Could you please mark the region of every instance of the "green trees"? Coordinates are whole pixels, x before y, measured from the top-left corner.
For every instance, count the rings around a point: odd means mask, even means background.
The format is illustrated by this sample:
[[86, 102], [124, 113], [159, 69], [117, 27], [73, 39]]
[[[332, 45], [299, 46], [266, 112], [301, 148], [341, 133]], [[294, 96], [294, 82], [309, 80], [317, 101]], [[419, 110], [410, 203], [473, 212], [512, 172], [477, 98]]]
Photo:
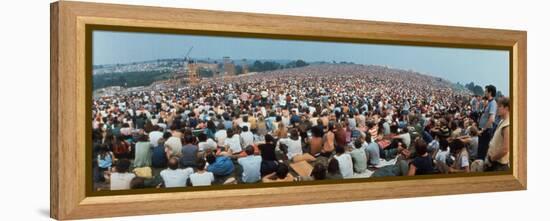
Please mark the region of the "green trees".
[[257, 60], [248, 68], [252, 72], [259, 72], [268, 71], [287, 68], [294, 68], [303, 67], [309, 65], [308, 63], [302, 60], [298, 59], [299, 60], [288, 62], [290, 63], [284, 64], [284, 65], [275, 61], [264, 61], [264, 62]]

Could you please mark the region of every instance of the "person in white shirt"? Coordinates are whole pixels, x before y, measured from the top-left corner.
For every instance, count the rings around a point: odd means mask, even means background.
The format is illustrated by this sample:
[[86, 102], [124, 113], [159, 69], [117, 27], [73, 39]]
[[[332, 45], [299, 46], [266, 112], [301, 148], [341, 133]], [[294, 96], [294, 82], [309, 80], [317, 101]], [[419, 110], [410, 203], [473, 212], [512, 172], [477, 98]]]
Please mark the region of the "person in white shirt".
[[194, 173], [190, 175], [190, 181], [193, 187], [194, 186], [210, 186], [214, 180], [214, 176], [212, 172], [210, 172], [206, 171], [206, 160], [202, 158], [200, 158], [197, 163], [197, 172]]
[[224, 147], [228, 148], [228, 152], [231, 154], [237, 154], [243, 151], [242, 150], [242, 149], [240, 137], [238, 134], [234, 134], [233, 129], [231, 129], [231, 128], [227, 130], [227, 137], [224, 142]]
[[248, 116], [244, 116], [241, 118], [242, 122], [239, 122], [238, 126], [241, 128], [242, 128], [246, 127], [250, 129], [251, 127], [251, 123], [248, 122]]
[[401, 132], [399, 136], [398, 134], [395, 138], [401, 139], [403, 143], [404, 144], [408, 147], [410, 147], [411, 143], [411, 137], [407, 127], [404, 127]]
[[338, 144], [335, 148], [336, 154], [334, 157], [338, 162], [340, 171], [343, 178], [346, 179], [351, 178], [353, 175], [353, 162], [350, 154], [346, 152], [344, 147], [339, 145]]
[[130, 166], [130, 161], [126, 159], [120, 159], [116, 165], [115, 167], [116, 171], [111, 174], [110, 177], [110, 190], [126, 190], [130, 189], [130, 184], [133, 178], [137, 177], [136, 176], [135, 174], [128, 171]]
[[244, 157], [238, 158], [238, 163], [241, 165], [242, 169], [241, 180], [245, 183], [254, 183], [258, 182], [261, 178], [261, 164], [262, 160], [261, 156], [257, 155], [254, 155], [254, 149], [252, 146], [248, 146], [245, 151], [247, 155], [248, 156]]
[[244, 126], [240, 135], [241, 139], [241, 146], [244, 147], [255, 144], [254, 143], [254, 137], [253, 133], [249, 131], [249, 127], [248, 126]]
[[158, 123], [158, 117], [156, 115], [152, 115], [150, 120], [152, 125], [156, 126]]
[[227, 135], [224, 124], [223, 123], [219, 123], [217, 126], [217, 130], [214, 135], [215, 140], [217, 141], [217, 145], [219, 146], [223, 146], [224, 144], [224, 142], [227, 137]]
[[198, 135], [199, 142], [198, 145], [199, 151], [203, 152], [206, 151], [215, 151], [217, 148], [217, 143], [213, 140], [210, 138], [208, 138], [206, 134], [202, 133]]
[[153, 147], [159, 146], [158, 145], [158, 140], [163, 137], [163, 133], [158, 125], [154, 125], [156, 126], [153, 126], [153, 131], [152, 131], [148, 134], [150, 143], [151, 143]]
[[285, 145], [287, 148], [287, 156], [290, 161], [294, 156], [303, 154], [301, 139], [296, 129], [292, 129], [290, 133], [290, 138], [284, 138], [279, 140], [279, 149], [281, 144]]
[[168, 164], [168, 168], [160, 172], [160, 176], [161, 176], [165, 187], [167, 188], [176, 187], [183, 187], [187, 186], [187, 181], [189, 177], [193, 172], [192, 168], [179, 169], [178, 166], [178, 159], [174, 157], [173, 157], [169, 159]]

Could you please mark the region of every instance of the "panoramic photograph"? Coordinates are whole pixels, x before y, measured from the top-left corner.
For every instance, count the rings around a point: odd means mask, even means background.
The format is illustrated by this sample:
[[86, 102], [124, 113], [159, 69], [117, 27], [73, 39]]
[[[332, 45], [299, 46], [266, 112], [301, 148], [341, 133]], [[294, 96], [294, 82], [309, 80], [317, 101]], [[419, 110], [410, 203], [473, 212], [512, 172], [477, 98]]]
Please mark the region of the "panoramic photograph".
[[510, 170], [510, 99], [510, 55], [508, 50], [460, 48], [257, 38], [93, 30], [92, 36], [92, 80], [91, 117], [92, 156], [89, 160], [94, 191], [176, 188], [193, 188], [199, 186], [239, 185], [244, 188], [265, 183], [284, 182], [290, 185], [297, 182], [337, 181], [393, 177], [482, 173]]

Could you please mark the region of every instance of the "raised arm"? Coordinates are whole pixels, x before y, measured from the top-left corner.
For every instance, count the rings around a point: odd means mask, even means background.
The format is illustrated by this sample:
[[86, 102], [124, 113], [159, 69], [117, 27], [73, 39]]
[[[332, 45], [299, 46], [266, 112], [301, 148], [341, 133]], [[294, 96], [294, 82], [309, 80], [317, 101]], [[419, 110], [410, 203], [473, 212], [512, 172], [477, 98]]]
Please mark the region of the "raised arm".
[[414, 176], [416, 172], [416, 166], [413, 166], [415, 165], [411, 163], [409, 167], [409, 170], [407, 176]]

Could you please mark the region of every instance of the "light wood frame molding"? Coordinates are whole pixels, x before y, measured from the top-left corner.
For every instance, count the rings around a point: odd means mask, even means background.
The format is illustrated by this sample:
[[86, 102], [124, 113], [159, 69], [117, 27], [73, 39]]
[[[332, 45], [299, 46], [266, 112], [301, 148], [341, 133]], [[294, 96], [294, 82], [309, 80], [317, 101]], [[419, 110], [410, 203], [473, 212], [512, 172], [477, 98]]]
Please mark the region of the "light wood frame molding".
[[[393, 198], [501, 191], [523, 190], [527, 188], [527, 69], [527, 32], [521, 31], [411, 24], [264, 14], [170, 8], [120, 5], [61, 1], [51, 4], [51, 90], [50, 170], [51, 174], [51, 217], [59, 219], [70, 219], [181, 212], [258, 207]], [[276, 36], [333, 39], [414, 45], [426, 45], [479, 48], [504, 48], [510, 51], [510, 58], [512, 114], [512, 173], [465, 177], [392, 180], [335, 184], [306, 185], [198, 191], [106, 196], [87, 196], [86, 191], [85, 166], [86, 120], [86, 92], [87, 84], [85, 58], [86, 25], [101, 25], [236, 33], [245, 33], [261, 36]]]

